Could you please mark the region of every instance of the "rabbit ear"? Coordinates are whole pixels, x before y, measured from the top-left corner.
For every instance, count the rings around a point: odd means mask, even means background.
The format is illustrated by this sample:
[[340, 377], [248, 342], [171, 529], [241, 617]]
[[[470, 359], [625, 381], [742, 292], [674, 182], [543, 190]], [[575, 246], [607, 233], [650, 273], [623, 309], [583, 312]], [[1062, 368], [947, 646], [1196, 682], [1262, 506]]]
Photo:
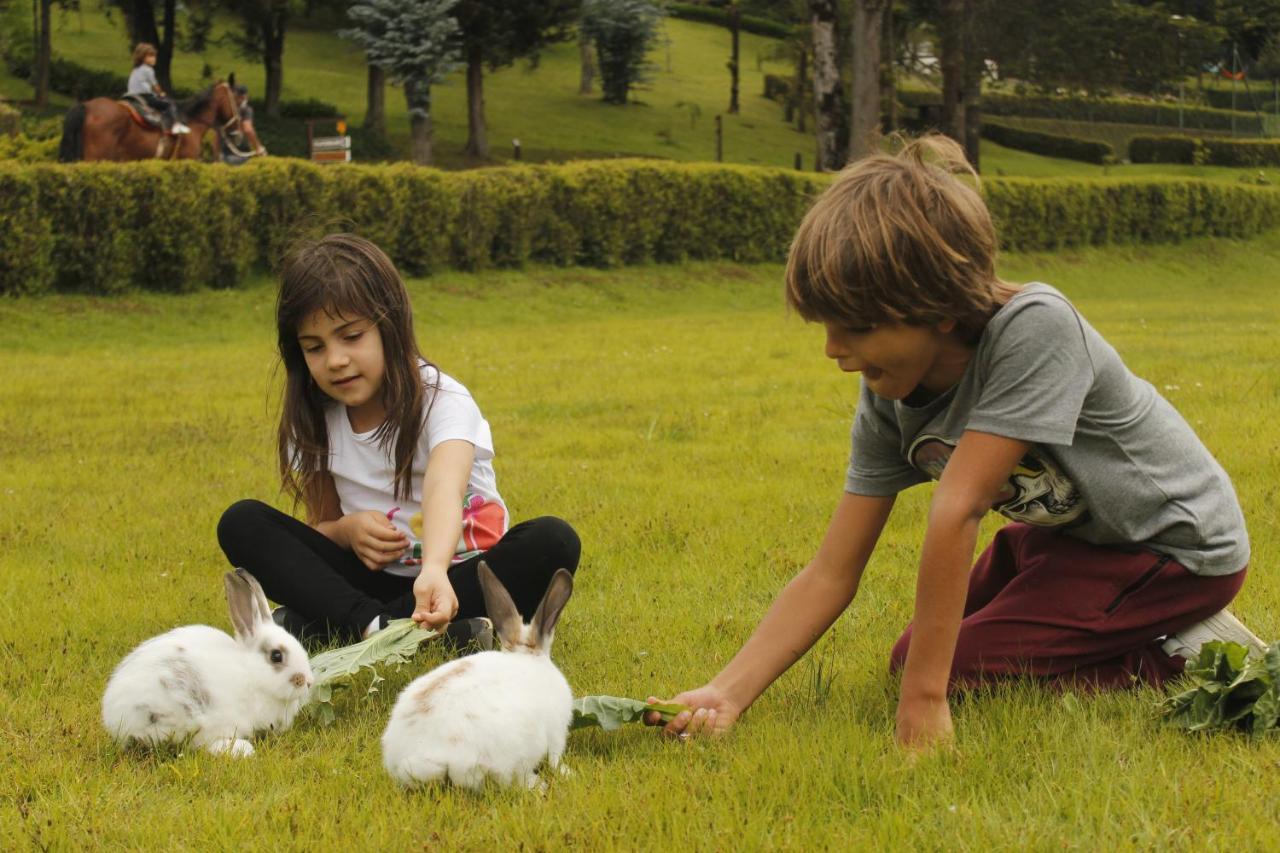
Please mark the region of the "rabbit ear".
[[520, 643], [523, 626], [523, 620], [510, 595], [485, 562], [481, 561], [478, 565], [478, 576], [488, 615], [493, 624], [502, 645], [509, 648]]
[[553, 576], [546, 592], [535, 613], [532, 623], [535, 634], [535, 643], [541, 649], [547, 648], [558, 620], [573, 591], [572, 573], [561, 567]]
[[254, 635], [257, 625], [271, 621], [270, 608], [263, 591], [254, 577], [242, 568], [225, 574], [225, 582], [228, 605], [236, 637], [241, 640]]

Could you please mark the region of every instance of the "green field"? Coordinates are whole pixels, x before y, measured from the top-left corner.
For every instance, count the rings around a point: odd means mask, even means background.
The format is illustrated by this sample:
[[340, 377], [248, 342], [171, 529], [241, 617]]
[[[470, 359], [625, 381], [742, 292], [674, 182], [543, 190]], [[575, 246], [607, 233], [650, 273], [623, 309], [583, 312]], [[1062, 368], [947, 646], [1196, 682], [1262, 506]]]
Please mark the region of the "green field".
[[[653, 65], [650, 84], [635, 95], [640, 102], [623, 107], [606, 105], [596, 96], [577, 95], [579, 63], [576, 41], [551, 47], [532, 70], [524, 63], [486, 75], [485, 94], [493, 163], [511, 159], [513, 139], [520, 139], [524, 159], [532, 161], [635, 155], [685, 160], [715, 159], [715, 115], [724, 114], [724, 159], [729, 162], [791, 167], [798, 152], [806, 169], [812, 167], [815, 144], [810, 133], [800, 133], [783, 121], [782, 106], [763, 97], [764, 73], [792, 75], [791, 65], [776, 59], [776, 41], [751, 34], [742, 34], [741, 114], [725, 115], [729, 95], [727, 30], [710, 25], [667, 18], [660, 43], [650, 57]], [[354, 124], [362, 121], [365, 108], [365, 68], [360, 50], [328, 31], [307, 29], [303, 22], [288, 33], [285, 50], [284, 99], [318, 98], [336, 104]], [[1099, 166], [1039, 156], [982, 142], [982, 168], [987, 174], [1031, 177], [1166, 174], [1236, 181], [1245, 170], [1173, 165]], [[94, 68], [128, 72], [130, 51], [119, 14], [110, 20], [90, 4], [79, 12], [55, 15], [54, 53]], [[467, 125], [464, 75], [460, 70], [432, 92], [438, 164], [449, 168], [472, 165], [462, 154]], [[233, 71], [261, 99], [264, 77], [260, 63], [245, 59], [226, 46], [211, 46], [204, 54], [180, 53], [173, 62], [175, 83], [196, 88], [205, 63], [220, 77]], [[387, 89], [388, 126], [393, 145], [407, 157], [408, 133], [405, 102], [398, 89]], [[22, 81], [0, 75], [0, 96], [29, 98], [30, 88]], [[1090, 134], [1111, 137], [1136, 131], [1095, 125]]]
[[[502, 849], [842, 848], [955, 849], [1271, 849], [1280, 741], [1186, 736], [1157, 722], [1152, 691], [1093, 697], [1022, 684], [956, 702], [957, 750], [909, 767], [891, 743], [896, 684], [886, 673], [887, 652], [911, 613], [913, 578], [930, 493], [925, 486], [904, 495], [850, 613], [721, 740], [671, 744], [642, 729], [573, 734], [566, 758], [575, 775], [551, 779], [548, 793], [399, 791], [381, 771], [378, 740], [394, 694], [413, 673], [392, 674], [378, 696], [341, 698], [332, 728], [305, 719], [242, 762], [200, 754], [121, 752], [104, 735], [97, 706], [110, 669], [136, 642], [185, 622], [227, 626], [214, 526], [223, 507], [245, 495], [273, 500], [272, 284], [262, 279], [246, 289], [179, 296], [55, 297], [0, 300], [9, 373], [0, 414], [0, 803], [0, 834], [7, 848]], [[733, 655], [778, 589], [811, 556], [841, 489], [857, 383], [823, 358], [821, 331], [784, 312], [778, 267], [721, 263], [605, 271], [549, 269], [447, 275], [410, 282], [425, 352], [474, 391], [496, 435], [499, 484], [517, 520], [548, 512], [570, 519], [585, 541], [578, 589], [558, 632], [555, 656], [578, 694], [668, 695], [702, 682]], [[1065, 290], [1131, 365], [1180, 408], [1234, 479], [1252, 532], [1253, 573], [1234, 609], [1268, 640], [1280, 635], [1277, 421], [1280, 234], [1245, 243], [1225, 241], [1005, 257], [1006, 277], [1047, 280]]]

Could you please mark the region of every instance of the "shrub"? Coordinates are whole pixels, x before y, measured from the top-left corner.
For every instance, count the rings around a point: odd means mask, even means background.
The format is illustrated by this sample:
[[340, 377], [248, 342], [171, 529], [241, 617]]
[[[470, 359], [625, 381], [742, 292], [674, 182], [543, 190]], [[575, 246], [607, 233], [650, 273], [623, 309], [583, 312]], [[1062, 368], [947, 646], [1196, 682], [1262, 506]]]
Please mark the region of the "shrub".
[[37, 184], [32, 180], [31, 167], [0, 162], [0, 295], [34, 294], [48, 290], [53, 284], [55, 269], [53, 264], [54, 222], [40, 207]]
[[301, 119], [338, 117], [341, 113], [336, 105], [314, 98], [298, 100], [282, 100], [279, 104], [280, 117]]
[[[1177, 127], [1179, 123], [1179, 107], [1175, 104], [1119, 98], [1085, 98], [1052, 96], [1018, 95], [992, 92], [982, 94], [981, 107], [985, 115], [1068, 119], [1073, 120], [1158, 125]], [[1181, 110], [1183, 124], [1188, 127], [1212, 130], [1232, 130], [1233, 121], [1238, 132], [1256, 134], [1262, 131], [1263, 119], [1254, 113], [1198, 107], [1185, 107]], [[910, 108], [941, 107], [941, 94], [934, 91], [900, 90], [898, 95], [901, 102]]]
[[21, 133], [11, 135], [0, 134], [0, 160], [12, 160], [23, 163], [56, 162], [59, 144], [59, 139], [33, 139]]
[[768, 99], [784, 103], [789, 99], [793, 82], [789, 78], [767, 73], [764, 77], [764, 96]]
[[[723, 8], [685, 3], [673, 2], [666, 5], [667, 14], [675, 18], [714, 24], [728, 27], [728, 14]], [[739, 27], [741, 31], [774, 38], [785, 39], [791, 37], [793, 29], [789, 24], [757, 16], [741, 15], [739, 19]]]
[[1245, 140], [1214, 138], [1200, 138], [1178, 135], [1133, 137], [1130, 144], [1129, 157], [1133, 163], [1166, 163], [1203, 164], [1234, 167], [1255, 167], [1280, 166], [1280, 140]]
[[1110, 144], [1104, 142], [1017, 128], [985, 120], [981, 126], [981, 136], [1006, 147], [1048, 156], [1101, 164], [1114, 161], [1114, 150]]
[[1223, 184], [1191, 179], [1136, 179], [1120, 181], [1088, 180], [1063, 178], [1044, 180], [1011, 178], [984, 182], [984, 192], [1005, 249], [1025, 250], [1114, 243], [1160, 243], [1204, 236], [1247, 237], [1271, 229], [1280, 218], [1280, 192], [1267, 188]]
[[[530, 263], [609, 265], [722, 258], [748, 262], [784, 260], [794, 228], [830, 177], [780, 169], [635, 160], [598, 161], [447, 172], [405, 164], [326, 166], [270, 157], [235, 168], [188, 163], [0, 164], [0, 293], [33, 293], [51, 289], [111, 293], [132, 287], [169, 291], [239, 283], [253, 263], [273, 265], [283, 245], [300, 230], [356, 230], [383, 246], [406, 273], [418, 275], [450, 267], [473, 269]], [[1161, 242], [1205, 235], [1248, 237], [1280, 222], [1280, 192], [1269, 188], [1174, 179], [1121, 181], [1001, 179], [984, 181], [984, 192], [1006, 247], [1022, 250], [1116, 242]]]

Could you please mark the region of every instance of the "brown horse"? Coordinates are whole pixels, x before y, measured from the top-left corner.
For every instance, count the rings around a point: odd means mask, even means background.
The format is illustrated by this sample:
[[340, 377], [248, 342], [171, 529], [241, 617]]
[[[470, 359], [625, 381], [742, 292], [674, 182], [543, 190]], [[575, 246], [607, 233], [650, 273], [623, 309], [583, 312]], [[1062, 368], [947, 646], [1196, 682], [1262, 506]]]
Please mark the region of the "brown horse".
[[192, 128], [189, 134], [169, 136], [154, 128], [141, 126], [130, 109], [118, 100], [107, 98], [95, 98], [72, 107], [65, 118], [58, 158], [64, 162], [83, 160], [131, 161], [153, 159], [197, 159], [201, 156], [203, 138], [210, 128], [217, 126], [224, 130], [238, 129], [240, 117], [236, 99], [232, 90], [234, 79], [229, 82], [220, 81], [180, 105], [182, 120]]

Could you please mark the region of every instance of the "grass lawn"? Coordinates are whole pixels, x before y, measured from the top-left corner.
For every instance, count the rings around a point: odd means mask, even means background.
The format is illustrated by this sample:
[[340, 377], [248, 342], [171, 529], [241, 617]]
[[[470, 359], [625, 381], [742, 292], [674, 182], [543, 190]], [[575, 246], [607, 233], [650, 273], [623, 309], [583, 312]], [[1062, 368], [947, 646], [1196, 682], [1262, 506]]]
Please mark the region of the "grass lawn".
[[[291, 732], [263, 739], [253, 760], [117, 750], [100, 727], [99, 700], [110, 670], [134, 644], [183, 622], [228, 627], [214, 527], [222, 508], [245, 495], [273, 499], [272, 284], [260, 279], [246, 289], [177, 296], [57, 297], [0, 300], [9, 370], [0, 418], [0, 835], [9, 847], [379, 848], [796, 848], [1264, 849], [1273, 846], [1280, 740], [1187, 737], [1155, 720], [1153, 691], [1094, 697], [1018, 685], [955, 703], [958, 751], [908, 767], [890, 743], [897, 686], [885, 671], [888, 649], [909, 617], [929, 487], [904, 494], [851, 612], [720, 741], [671, 744], [642, 729], [574, 733], [566, 758], [576, 774], [551, 780], [549, 794], [398, 790], [380, 768], [379, 738], [394, 695], [414, 672], [393, 673], [375, 697], [340, 697], [332, 728], [303, 719]], [[783, 311], [779, 267], [703, 264], [617, 270], [551, 269], [447, 275], [410, 282], [425, 351], [474, 391], [495, 432], [500, 487], [517, 519], [550, 512], [572, 520], [586, 544], [577, 593], [562, 622], [555, 655], [578, 694], [663, 695], [702, 683], [737, 650], [779, 588], [812, 554], [840, 492], [857, 381], [823, 359], [821, 332]], [[1047, 280], [1065, 290], [1136, 371], [1163, 389], [1233, 476], [1253, 534], [1253, 573], [1234, 609], [1268, 640], [1280, 636], [1280, 529], [1275, 510], [1280, 472], [1280, 372], [1276, 368], [1280, 234], [1256, 240], [1005, 257], [1006, 277]]]

